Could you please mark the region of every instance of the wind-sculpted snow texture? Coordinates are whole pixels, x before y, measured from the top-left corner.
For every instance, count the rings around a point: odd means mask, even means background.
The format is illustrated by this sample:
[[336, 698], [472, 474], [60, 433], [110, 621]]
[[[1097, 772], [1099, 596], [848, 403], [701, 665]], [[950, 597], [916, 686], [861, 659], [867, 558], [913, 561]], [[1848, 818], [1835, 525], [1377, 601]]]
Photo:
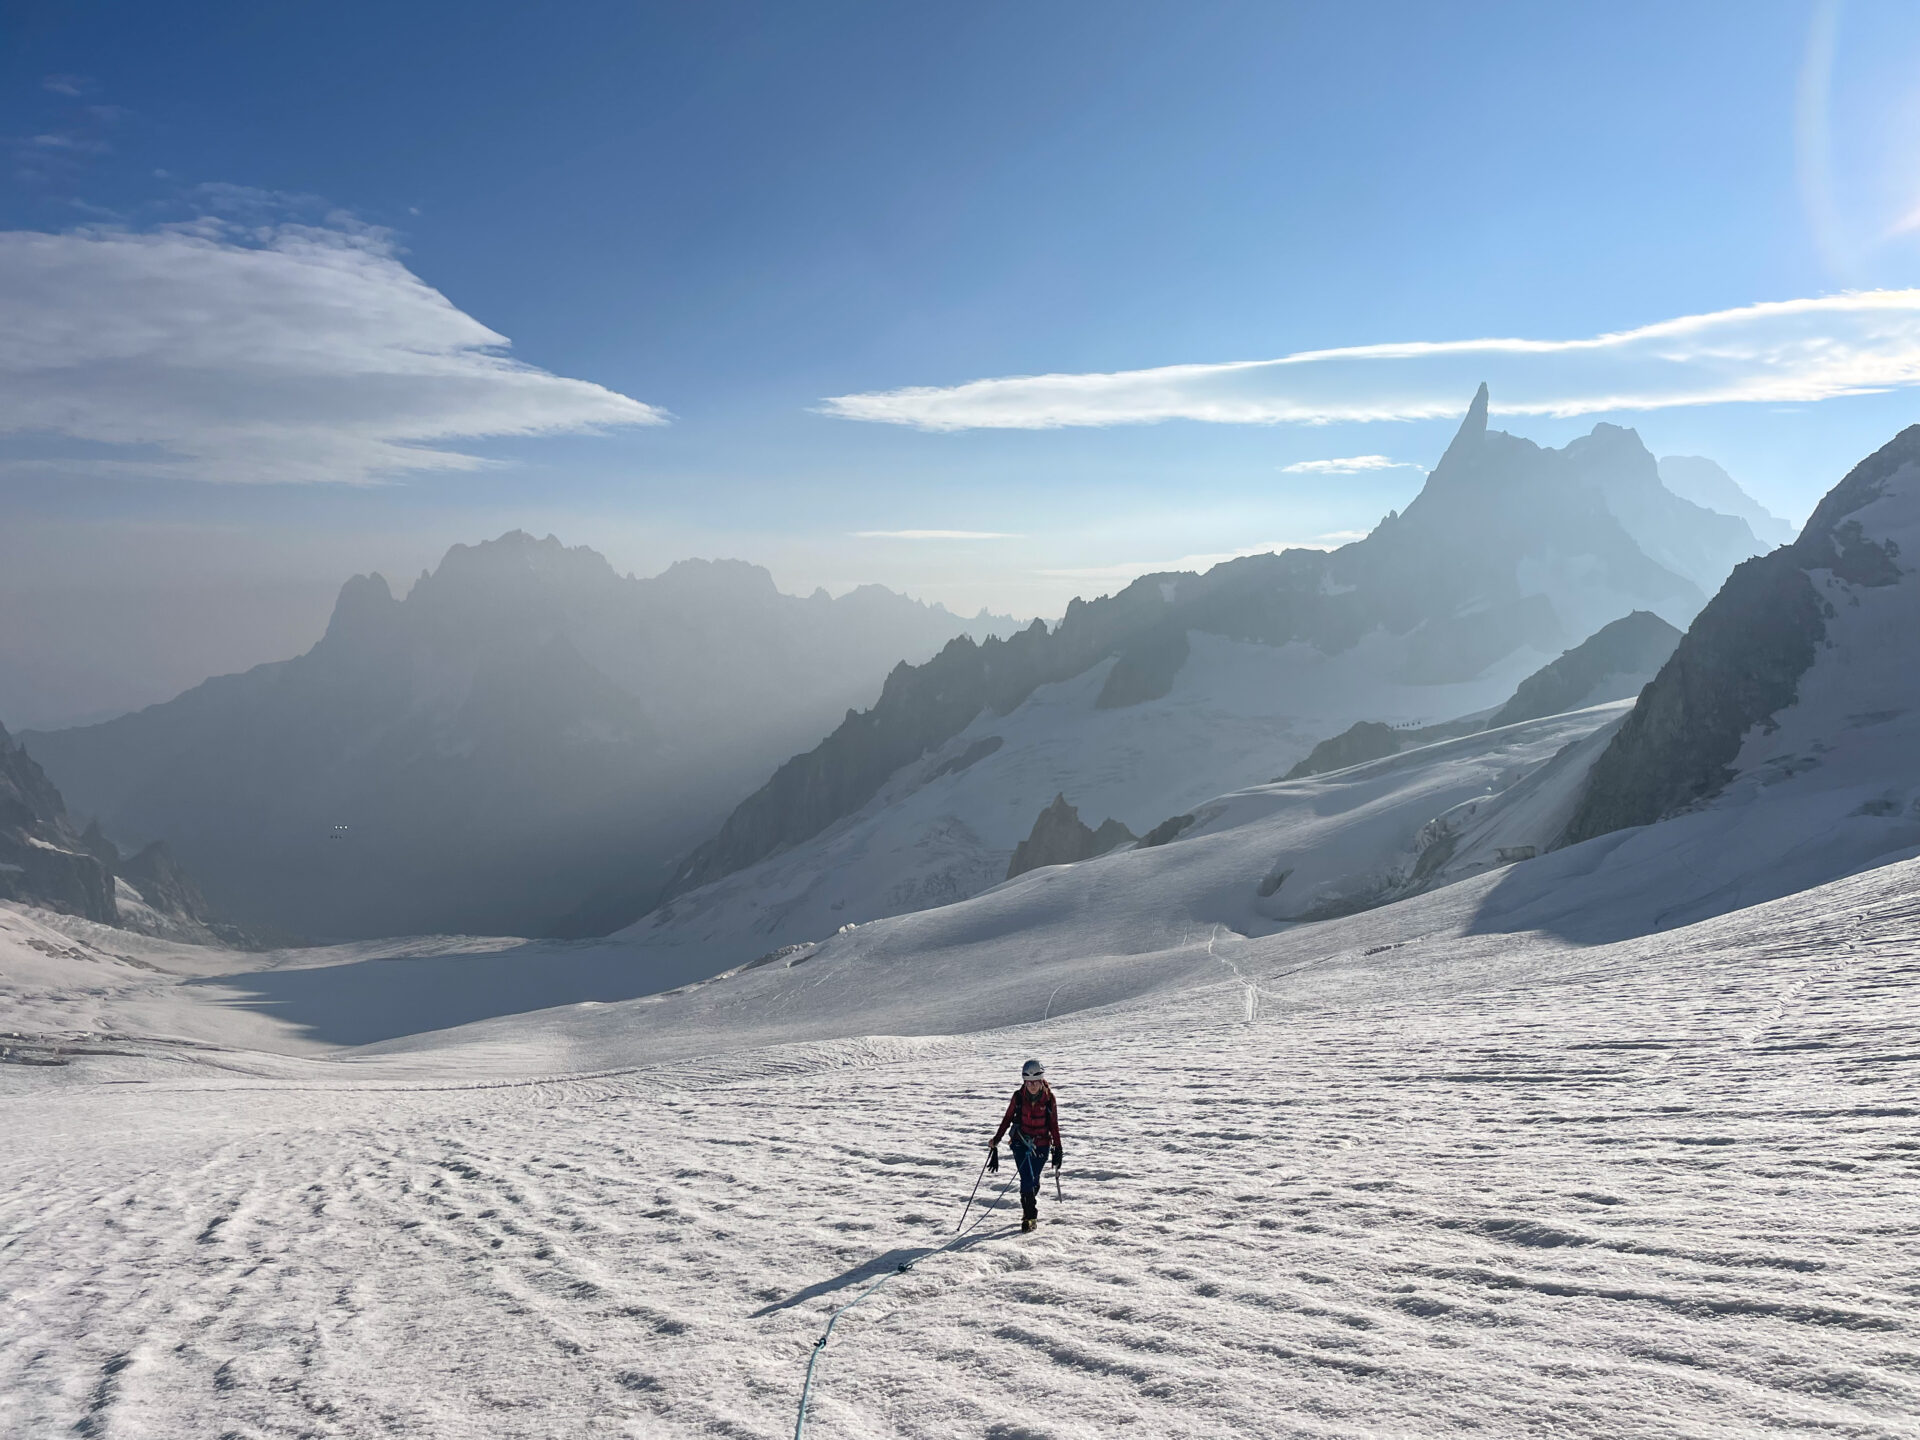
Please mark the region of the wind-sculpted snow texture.
[[807, 1358], [832, 1306], [948, 1239], [1021, 1058], [1044, 1055], [1060, 1096], [1067, 1143], [1063, 1204], [1044, 1194], [1040, 1232], [1020, 1237], [1003, 1196], [975, 1233], [848, 1314], [819, 1365], [808, 1433], [823, 1437], [1550, 1435], [1558, 1437], [1909, 1436], [1920, 1408], [1914, 1057], [1920, 1050], [1920, 864], [1906, 863], [1690, 928], [1596, 949], [1533, 935], [1463, 937], [1434, 922], [1441, 896], [1265, 941], [1194, 935], [1187, 988], [1140, 1002], [971, 1036], [801, 1042], [748, 1051], [716, 1006], [680, 1060], [652, 1065], [629, 1029], [627, 1069], [503, 1082], [493, 1063], [508, 1047], [563, 1063], [550, 1032], [515, 1021], [399, 1055], [317, 1059], [98, 1036], [63, 1067], [0, 1065], [10, 1180], [0, 1202], [0, 1428], [10, 1435], [460, 1437], [789, 1435]]

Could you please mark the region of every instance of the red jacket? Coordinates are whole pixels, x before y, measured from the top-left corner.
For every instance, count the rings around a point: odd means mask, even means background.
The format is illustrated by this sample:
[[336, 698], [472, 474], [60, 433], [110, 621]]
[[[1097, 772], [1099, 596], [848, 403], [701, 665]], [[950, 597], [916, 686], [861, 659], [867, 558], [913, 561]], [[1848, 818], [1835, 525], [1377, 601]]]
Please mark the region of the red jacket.
[[1011, 1126], [1036, 1146], [1059, 1146], [1061, 1142], [1055, 1098], [1049, 1086], [1044, 1083], [1038, 1095], [1029, 1095], [1024, 1084], [1014, 1094], [991, 1143], [996, 1146]]

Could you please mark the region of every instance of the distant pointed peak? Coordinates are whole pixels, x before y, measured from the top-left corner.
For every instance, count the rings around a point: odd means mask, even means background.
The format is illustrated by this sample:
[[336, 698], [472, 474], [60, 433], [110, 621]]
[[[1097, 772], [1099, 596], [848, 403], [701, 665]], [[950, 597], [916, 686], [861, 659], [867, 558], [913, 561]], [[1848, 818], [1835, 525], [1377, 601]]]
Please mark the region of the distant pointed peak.
[[1477, 437], [1484, 434], [1488, 426], [1489, 388], [1484, 380], [1479, 385], [1458, 434], [1462, 436], [1471, 435]]
[[1476, 447], [1486, 434], [1488, 423], [1489, 395], [1488, 385], [1483, 381], [1479, 386], [1460, 427], [1442, 459], [1443, 466], [1448, 459]]

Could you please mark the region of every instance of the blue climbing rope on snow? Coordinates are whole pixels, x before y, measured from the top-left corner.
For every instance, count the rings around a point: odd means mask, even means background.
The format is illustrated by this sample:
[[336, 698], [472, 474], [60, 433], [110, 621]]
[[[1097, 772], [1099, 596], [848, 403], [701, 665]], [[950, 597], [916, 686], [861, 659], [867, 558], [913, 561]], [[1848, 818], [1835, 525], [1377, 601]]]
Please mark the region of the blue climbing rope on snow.
[[815, 1343], [809, 1361], [799, 1403], [794, 1440], [804, 1440], [810, 1391], [818, 1360], [825, 1349], [840, 1316], [876, 1292], [894, 1278], [911, 1270], [921, 1261], [949, 1250], [963, 1239], [996, 1209], [1013, 1184], [1010, 1178], [973, 1223], [957, 1233], [945, 1243], [914, 1260], [906, 1261], [872, 1283], [851, 1300], [832, 1313], [822, 1334]]

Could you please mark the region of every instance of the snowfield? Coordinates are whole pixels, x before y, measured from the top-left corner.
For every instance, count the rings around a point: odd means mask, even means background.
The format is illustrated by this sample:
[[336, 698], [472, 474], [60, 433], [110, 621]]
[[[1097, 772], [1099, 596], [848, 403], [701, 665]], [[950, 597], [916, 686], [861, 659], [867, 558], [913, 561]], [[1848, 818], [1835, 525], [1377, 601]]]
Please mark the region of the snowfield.
[[[125, 936], [125, 960], [105, 956], [101, 928], [0, 909], [7, 1010], [11, 1059], [72, 1063], [0, 1065], [10, 1181], [0, 1205], [0, 1432], [29, 1436], [780, 1436], [792, 1433], [803, 1369], [830, 1311], [905, 1261], [927, 1257], [845, 1315], [819, 1365], [807, 1432], [827, 1436], [1913, 1435], [1920, 1406], [1920, 1101], [1920, 861], [1906, 860], [1751, 909], [1606, 945], [1475, 928], [1509, 869], [1346, 919], [1245, 940], [1217, 927], [1133, 963], [1161, 974], [1132, 999], [1045, 1020], [1017, 988], [932, 955], [920, 1004], [997, 1021], [968, 1033], [829, 1036], [859, 1002], [815, 1005], [808, 968], [771, 965], [662, 998], [540, 1012], [360, 1050], [336, 1050], [168, 972], [218, 969], [218, 954]], [[1020, 1237], [1009, 1196], [945, 1252], [989, 1134], [1026, 1054], [1048, 1059], [1066, 1129], [1064, 1202], [1045, 1191], [1039, 1232]], [[1110, 956], [1063, 965], [1093, 992]], [[908, 1004], [877, 987], [873, 1016]]]
[[1115, 662], [1107, 660], [1071, 680], [1045, 685], [1005, 717], [987, 710], [945, 746], [897, 772], [866, 806], [801, 844], [671, 901], [621, 933], [670, 984], [715, 973], [785, 945], [821, 940], [843, 926], [945, 905], [976, 895], [1003, 880], [1015, 848], [1056, 793], [1064, 793], [1090, 827], [1112, 817], [1139, 834], [1218, 795], [1271, 780], [1359, 719], [1416, 727], [1495, 708], [1553, 655], [1522, 646], [1470, 681], [1417, 685], [1392, 679], [1414, 659], [1415, 639], [1377, 631], [1333, 657], [1299, 641], [1272, 648], [1193, 630], [1190, 654], [1166, 696], [1113, 710], [1095, 704]]

